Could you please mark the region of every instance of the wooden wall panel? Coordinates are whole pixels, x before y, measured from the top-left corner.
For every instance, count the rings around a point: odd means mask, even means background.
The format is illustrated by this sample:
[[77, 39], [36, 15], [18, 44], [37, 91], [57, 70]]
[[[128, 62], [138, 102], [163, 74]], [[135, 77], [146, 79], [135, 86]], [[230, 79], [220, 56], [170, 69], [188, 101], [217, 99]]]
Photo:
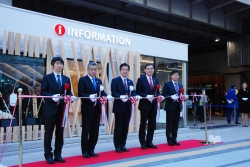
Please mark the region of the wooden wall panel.
[[46, 37], [43, 37], [42, 40], [42, 58], [46, 58], [46, 52], [47, 46], [46, 41]]
[[34, 51], [34, 36], [30, 35], [29, 34], [28, 47], [28, 55], [29, 57], [33, 57]]
[[10, 55], [14, 55], [14, 32], [9, 32], [8, 35], [8, 54]]
[[28, 39], [28, 35], [26, 34], [24, 34], [24, 45], [23, 52], [23, 56], [27, 56], [27, 49]]
[[35, 57], [38, 58], [40, 57], [40, 37], [36, 36], [35, 39]]
[[5, 29], [3, 32], [3, 45], [2, 43], [3, 49], [3, 54], [6, 54], [6, 45], [7, 41], [6, 43], [7, 39], [6, 41], [7, 37], [6, 39], [7, 33], [7, 31]]
[[19, 55], [20, 57], [21, 43], [21, 34], [20, 33], [16, 33], [15, 36], [15, 55]]

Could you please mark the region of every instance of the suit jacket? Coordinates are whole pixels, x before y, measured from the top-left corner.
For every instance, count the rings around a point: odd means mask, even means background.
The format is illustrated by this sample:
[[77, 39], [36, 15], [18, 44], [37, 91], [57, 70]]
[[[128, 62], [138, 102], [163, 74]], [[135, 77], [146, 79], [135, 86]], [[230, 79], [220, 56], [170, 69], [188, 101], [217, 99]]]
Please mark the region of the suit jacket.
[[[171, 81], [167, 82], [164, 85], [162, 92], [162, 96], [167, 97], [165, 96], [170, 96], [176, 94], [176, 93], [173, 82]], [[175, 111], [176, 107], [176, 105], [179, 105], [180, 106], [180, 110], [182, 110], [182, 103], [180, 99], [179, 102], [177, 102], [175, 101], [174, 103], [173, 99], [169, 98], [166, 98], [165, 109], [165, 111]], [[184, 87], [183, 86], [183, 84], [182, 86], [179, 82], [178, 85], [179, 89]], [[181, 93], [177, 94], [180, 95], [180, 94]]]
[[[71, 95], [72, 97], [71, 88], [70, 80], [67, 76], [61, 75], [62, 81], [62, 87], [60, 91], [54, 73], [50, 73], [52, 74], [45, 75], [43, 78], [41, 86], [41, 95], [44, 96], [52, 96], [56, 94], [64, 95], [64, 86], [66, 83], [70, 85], [69, 89], [67, 90], [66, 95]], [[60, 104], [62, 110], [64, 105], [64, 101], [62, 98], [57, 106], [57, 102], [55, 102], [51, 99], [53, 98], [45, 98], [45, 115], [54, 115], [56, 112]]]
[[[94, 88], [92, 81], [89, 77], [88, 75], [85, 76], [80, 78], [78, 84], [78, 97], [88, 97], [92, 94], [97, 94], [97, 98], [98, 96], [106, 96], [108, 95], [104, 92], [106, 91], [102, 91], [100, 95], [99, 95], [100, 85], [102, 85], [102, 81], [100, 79], [96, 78], [95, 77], [96, 85], [96, 91]], [[82, 103], [81, 108], [81, 113], [89, 113], [94, 114], [96, 107], [100, 108], [100, 103], [98, 99], [95, 106], [94, 107], [95, 102], [93, 102], [89, 99], [81, 99]]]
[[[136, 96], [136, 92], [133, 90], [130, 95], [130, 92], [129, 87], [132, 86], [133, 86], [133, 81], [127, 78], [127, 84], [128, 90], [126, 93], [124, 86], [122, 78], [120, 76], [116, 78], [113, 78], [111, 84], [111, 88], [112, 96], [115, 98], [119, 98], [121, 94], [122, 95], [126, 95], [126, 94], [130, 96]], [[116, 99], [114, 100], [113, 109], [113, 113], [125, 113], [126, 109], [126, 108], [128, 105], [131, 106], [131, 103], [129, 99], [127, 102], [124, 102], [120, 99]]]
[[[156, 85], [158, 85], [158, 79], [157, 79], [153, 77], [152, 76], [153, 88], [151, 91], [150, 86], [150, 85], [146, 76], [146, 75], [143, 76], [139, 78], [138, 78], [136, 86], [136, 93], [142, 97], [146, 97], [148, 95], [154, 95], [156, 97], [160, 94], [159, 91], [156, 91]], [[138, 109], [141, 111], [148, 112], [151, 110], [152, 105], [153, 105], [155, 110], [157, 110], [157, 99], [154, 99], [152, 103], [148, 100], [147, 99], [143, 99], [141, 100], [140, 100]]]

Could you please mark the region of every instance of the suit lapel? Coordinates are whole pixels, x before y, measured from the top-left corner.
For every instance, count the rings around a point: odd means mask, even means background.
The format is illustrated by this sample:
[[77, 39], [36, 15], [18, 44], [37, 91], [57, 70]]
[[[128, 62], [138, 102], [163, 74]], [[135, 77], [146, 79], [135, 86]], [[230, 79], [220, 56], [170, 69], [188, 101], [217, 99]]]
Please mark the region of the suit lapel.
[[144, 79], [144, 81], [148, 88], [148, 90], [150, 90], [151, 92], [150, 85], [146, 76], [145, 74]]
[[[120, 75], [119, 77], [119, 81], [122, 86], [122, 88], [124, 91], [125, 92], [126, 92], [125, 89], [123, 81]], [[127, 85], [128, 87], [128, 83], [127, 81]]]
[[51, 73], [50, 76], [52, 82], [59, 92], [59, 87], [54, 74], [55, 73]]
[[91, 86], [93, 91], [96, 92], [94, 88], [94, 86], [92, 82], [92, 81], [88, 75], [86, 75], [87, 79], [87, 83], [88, 81]]
[[175, 89], [174, 86], [174, 85], [172, 81], [169, 82], [171, 89], [172, 87], [172, 89], [175, 95], [176, 94], [177, 94]]

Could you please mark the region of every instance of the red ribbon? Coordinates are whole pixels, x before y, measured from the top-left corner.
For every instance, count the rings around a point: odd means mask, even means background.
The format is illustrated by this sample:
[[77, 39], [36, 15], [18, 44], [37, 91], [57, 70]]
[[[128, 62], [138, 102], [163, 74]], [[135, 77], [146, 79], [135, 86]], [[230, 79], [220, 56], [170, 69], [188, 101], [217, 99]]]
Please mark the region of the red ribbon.
[[160, 103], [162, 102], [162, 98], [163, 97], [159, 96], [157, 98], [157, 118], [159, 121], [160, 113]]
[[61, 127], [67, 127], [67, 123], [68, 119], [69, 111], [70, 106], [71, 96], [67, 95], [65, 96], [64, 97], [64, 108], [63, 112], [62, 119]]
[[134, 96], [130, 97], [129, 99], [131, 102], [131, 109], [130, 113], [131, 113], [130, 117], [130, 121], [133, 113], [134, 115], [134, 109], [136, 104], [137, 98]]
[[105, 125], [106, 123], [106, 108], [107, 98], [104, 96], [100, 98], [101, 107], [100, 122], [101, 125]]

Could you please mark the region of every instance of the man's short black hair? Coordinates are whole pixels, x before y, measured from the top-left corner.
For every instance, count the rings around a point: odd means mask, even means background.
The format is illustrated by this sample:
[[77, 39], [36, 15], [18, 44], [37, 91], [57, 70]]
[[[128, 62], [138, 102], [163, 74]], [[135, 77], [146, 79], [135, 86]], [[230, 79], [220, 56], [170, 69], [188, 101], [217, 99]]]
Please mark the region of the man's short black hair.
[[51, 61], [51, 65], [54, 66], [55, 62], [58, 61], [60, 61], [64, 66], [64, 62], [62, 58], [63, 57], [58, 57], [60, 56], [56, 57], [53, 57]]
[[145, 65], [144, 69], [145, 69], [149, 66], [153, 66], [153, 68], [154, 68], [153, 64], [149, 63]]
[[173, 70], [171, 71], [171, 75], [172, 75], [176, 73], [178, 73], [180, 76], [180, 72], [177, 70]]
[[129, 71], [130, 71], [130, 67], [127, 63], [123, 63], [119, 66], [121, 67], [119, 68], [121, 72], [122, 67], [127, 66]]
[[88, 70], [90, 66], [96, 66], [98, 65], [94, 62], [89, 62], [88, 65]]

